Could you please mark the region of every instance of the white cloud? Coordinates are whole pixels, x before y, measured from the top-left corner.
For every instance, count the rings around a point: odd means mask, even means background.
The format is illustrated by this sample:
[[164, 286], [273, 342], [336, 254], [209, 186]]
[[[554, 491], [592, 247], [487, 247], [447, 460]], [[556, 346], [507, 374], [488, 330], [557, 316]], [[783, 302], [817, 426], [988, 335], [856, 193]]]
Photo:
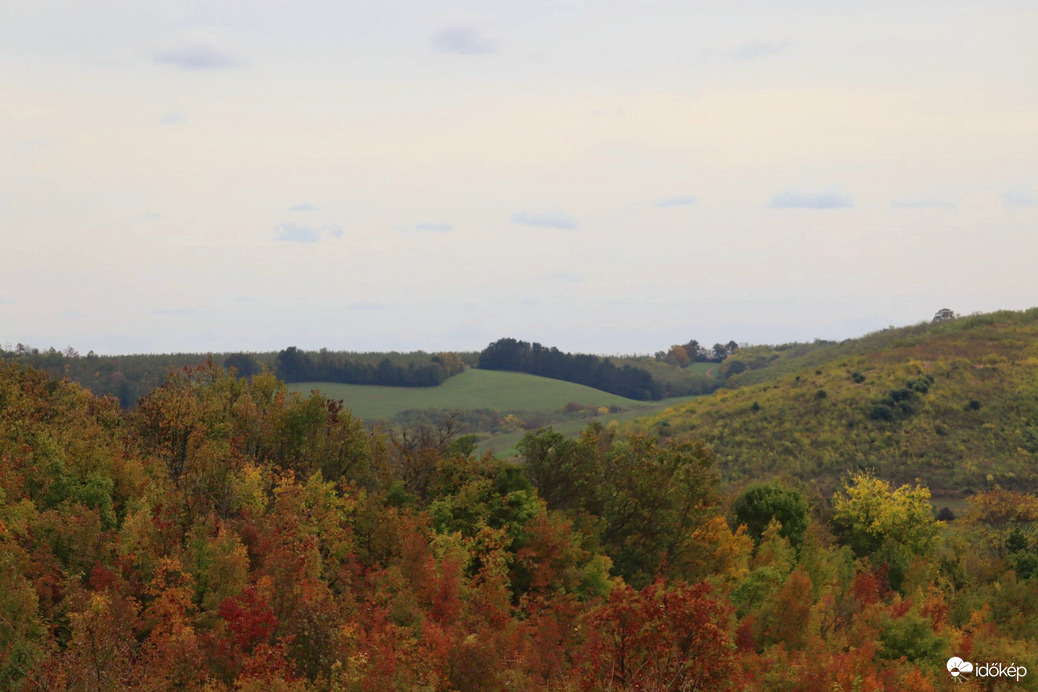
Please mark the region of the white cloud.
[[344, 234], [342, 227], [337, 225], [328, 225], [318, 229], [313, 226], [289, 223], [281, 223], [274, 230], [275, 238], [280, 241], [304, 244], [315, 243], [321, 239], [322, 234], [326, 234], [336, 238], [341, 238]]
[[567, 214], [559, 212], [535, 213], [525, 211], [514, 214], [511, 218], [512, 222], [526, 225], [570, 230], [578, 227], [578, 223]]
[[796, 208], [829, 209], [854, 207], [854, 203], [852, 198], [842, 193], [833, 191], [817, 192], [806, 192], [793, 189], [788, 189], [777, 193], [766, 206], [773, 208]]
[[185, 111], [179, 110], [171, 110], [162, 116], [158, 122], [162, 125], [171, 125], [186, 124], [188, 121], [188, 117]]
[[156, 63], [173, 65], [182, 69], [195, 70], [220, 69], [241, 66], [241, 62], [220, 39], [210, 33], [202, 31], [192, 31], [177, 37], [164, 46], [153, 52], [152, 57]]
[[1029, 208], [1038, 206], [1038, 195], [1033, 187], [1027, 186], [1019, 186], [1006, 191], [1003, 195], [1003, 202], [1008, 206], [1016, 208]]
[[275, 233], [277, 240], [288, 242], [301, 243], [314, 243], [318, 241], [320, 237], [320, 232], [311, 226], [282, 223], [275, 228]]
[[465, 23], [452, 25], [444, 28], [435, 33], [432, 38], [433, 47], [437, 52], [454, 53], [468, 55], [494, 54], [498, 49], [499, 40], [495, 32], [487, 26], [477, 23]]
[[695, 204], [697, 200], [695, 196], [677, 196], [660, 200], [654, 206], [663, 208], [663, 207], [686, 206]]

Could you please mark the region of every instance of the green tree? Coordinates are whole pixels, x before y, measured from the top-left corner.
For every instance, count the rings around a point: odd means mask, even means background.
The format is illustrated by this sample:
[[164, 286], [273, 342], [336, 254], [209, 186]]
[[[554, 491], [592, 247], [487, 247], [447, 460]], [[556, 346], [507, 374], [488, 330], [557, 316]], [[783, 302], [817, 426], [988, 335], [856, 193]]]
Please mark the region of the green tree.
[[702, 348], [696, 339], [692, 339], [687, 343], [683, 345], [683, 346], [689, 358], [695, 362], [699, 362], [705, 359], [705, 355]]
[[808, 508], [806, 500], [799, 492], [785, 487], [775, 482], [753, 484], [737, 498], [733, 505], [733, 511], [737, 524], [746, 525], [748, 534], [758, 543], [771, 521], [776, 520], [781, 524], [780, 535], [788, 539], [792, 547], [798, 547], [802, 543], [808, 522]]
[[569, 439], [549, 427], [527, 434], [516, 446], [522, 459], [524, 471], [540, 495], [546, 502], [549, 509], [563, 510], [582, 509], [592, 511], [598, 510], [595, 494], [599, 479], [594, 448], [585, 442]]
[[223, 364], [225, 368], [229, 369], [234, 368], [238, 377], [249, 378], [256, 374], [262, 372], [262, 367], [252, 355], [244, 353], [236, 353], [230, 355], [225, 359]]
[[313, 362], [309, 355], [293, 346], [278, 353], [276, 359], [276, 371], [279, 377], [286, 382], [300, 382], [312, 379], [313, 369]]
[[687, 579], [695, 579], [711, 560], [711, 553], [718, 537], [711, 534], [708, 540], [703, 531], [717, 515], [717, 478], [714, 457], [702, 443], [688, 441], [659, 443], [656, 439], [644, 436], [634, 436], [612, 443], [602, 457], [602, 480], [599, 490], [605, 526], [602, 537], [607, 554], [612, 558], [616, 571], [635, 587], [645, 586], [662, 572]]

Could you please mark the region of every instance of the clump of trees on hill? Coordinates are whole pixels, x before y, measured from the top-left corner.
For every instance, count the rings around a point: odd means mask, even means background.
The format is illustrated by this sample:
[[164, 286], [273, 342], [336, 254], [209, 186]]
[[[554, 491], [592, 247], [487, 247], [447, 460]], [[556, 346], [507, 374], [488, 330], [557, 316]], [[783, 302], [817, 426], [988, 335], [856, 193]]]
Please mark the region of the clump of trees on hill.
[[554, 347], [548, 348], [538, 343], [531, 343], [510, 338], [504, 338], [492, 343], [480, 353], [478, 367], [482, 369], [516, 371], [576, 383], [636, 400], [658, 400], [666, 395], [665, 388], [646, 371], [629, 365], [619, 367], [608, 360], [594, 355], [565, 353]]
[[420, 365], [410, 362], [405, 365], [395, 364], [388, 356], [376, 364], [366, 363], [343, 354], [333, 353], [323, 349], [314, 356], [295, 347], [290, 347], [276, 354], [276, 374], [287, 383], [314, 381], [350, 384], [417, 387], [438, 386], [450, 377], [463, 371], [465, 366], [456, 353], [441, 353], [431, 356], [428, 364]]
[[718, 343], [711, 348], [700, 345], [697, 340], [693, 339], [685, 344], [672, 345], [669, 350], [655, 352], [655, 360], [666, 362], [679, 367], [686, 367], [693, 363], [701, 362], [720, 363], [737, 351], [740, 347], [735, 341], [731, 341], [726, 344]]
[[395, 436], [367, 428], [333, 400], [289, 393], [270, 371], [239, 379], [214, 364], [173, 373], [132, 411], [30, 368], [0, 362], [0, 690], [165, 689], [329, 691], [474, 690], [850, 690], [935, 692], [951, 685], [948, 657], [1009, 664], [1037, 672], [1038, 497], [1002, 489], [975, 494], [955, 522], [935, 521], [925, 486], [897, 486], [867, 473], [853, 473], [827, 498], [773, 480], [730, 491], [719, 483], [713, 452], [696, 441], [667, 441], [590, 426], [575, 440], [548, 429], [530, 433], [520, 444], [520, 464], [478, 455], [447, 426], [423, 426]]

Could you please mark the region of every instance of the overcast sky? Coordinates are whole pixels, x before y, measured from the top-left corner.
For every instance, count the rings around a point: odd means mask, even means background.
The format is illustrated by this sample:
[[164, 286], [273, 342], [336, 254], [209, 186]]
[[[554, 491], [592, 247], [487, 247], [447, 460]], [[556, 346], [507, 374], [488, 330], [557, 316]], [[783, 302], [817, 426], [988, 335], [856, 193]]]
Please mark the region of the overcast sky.
[[103, 353], [320, 348], [339, 350], [476, 350], [504, 335], [596, 353], [651, 352], [689, 339], [765, 343], [857, 336], [876, 329], [926, 320], [944, 306], [961, 313], [1038, 306], [1038, 4], [1034, 0], [765, 2], [607, 1], [353, 2], [168, 2], [5, 0], [0, 18], [0, 345], [21, 343]]

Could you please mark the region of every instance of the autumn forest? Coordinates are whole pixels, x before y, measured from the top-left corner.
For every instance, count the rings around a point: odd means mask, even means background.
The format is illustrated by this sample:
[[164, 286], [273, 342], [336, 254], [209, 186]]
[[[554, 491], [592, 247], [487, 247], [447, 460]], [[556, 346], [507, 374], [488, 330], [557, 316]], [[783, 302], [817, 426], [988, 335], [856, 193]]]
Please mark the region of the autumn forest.
[[[131, 406], [11, 358], [0, 367], [0, 688], [16, 690], [797, 690], [810, 691], [945, 690], [959, 682], [945, 665], [952, 657], [1025, 669], [1024, 676], [970, 679], [975, 689], [1038, 689], [1038, 512], [1028, 431], [1037, 430], [1035, 311], [928, 324], [853, 343], [723, 350], [715, 363], [729, 378], [725, 388], [651, 418], [618, 425], [590, 420], [577, 436], [542, 427], [528, 430], [509, 457], [480, 452], [475, 437], [449, 417], [400, 429], [368, 424], [332, 398], [291, 392], [270, 366], [243, 373], [214, 360], [173, 370]], [[641, 372], [623, 365], [601, 371], [659, 397]], [[442, 356], [428, 368], [430, 381], [475, 364]], [[945, 453], [955, 467], [904, 441], [910, 438], [951, 445]], [[506, 350], [527, 343], [503, 340], [480, 367], [502, 367]], [[577, 361], [545, 350], [541, 362], [579, 372]], [[386, 378], [419, 371], [382, 367]], [[290, 367], [313, 363], [292, 352]], [[346, 373], [349, 362], [326, 360]]]

